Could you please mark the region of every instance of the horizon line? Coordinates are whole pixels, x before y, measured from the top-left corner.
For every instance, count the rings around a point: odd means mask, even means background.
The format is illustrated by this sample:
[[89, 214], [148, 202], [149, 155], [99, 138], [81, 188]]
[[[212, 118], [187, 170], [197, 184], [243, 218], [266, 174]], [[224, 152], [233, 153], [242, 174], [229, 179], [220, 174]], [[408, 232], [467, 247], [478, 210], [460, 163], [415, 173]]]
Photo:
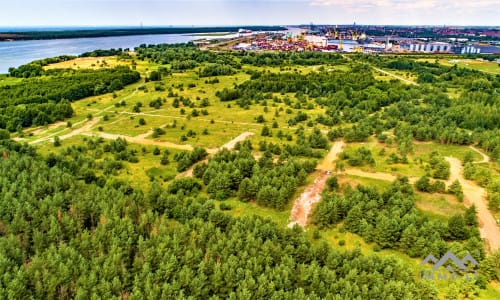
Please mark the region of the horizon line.
[[178, 24], [170, 25], [142, 25], [132, 24], [110, 25], [0, 25], [0, 28], [135, 28], [139, 29], [144, 28], [179, 28], [202, 27], [230, 27], [253, 26], [280, 26], [284, 27], [289, 26], [291, 27], [296, 26], [331, 26], [335, 25], [346, 26], [389, 26], [393, 27], [397, 26], [416, 27], [490, 27], [500, 29], [500, 25], [485, 25], [463, 24], [390, 24], [350, 23], [300, 23], [296, 24], [208, 24], [202, 25], [198, 24], [182, 25]]

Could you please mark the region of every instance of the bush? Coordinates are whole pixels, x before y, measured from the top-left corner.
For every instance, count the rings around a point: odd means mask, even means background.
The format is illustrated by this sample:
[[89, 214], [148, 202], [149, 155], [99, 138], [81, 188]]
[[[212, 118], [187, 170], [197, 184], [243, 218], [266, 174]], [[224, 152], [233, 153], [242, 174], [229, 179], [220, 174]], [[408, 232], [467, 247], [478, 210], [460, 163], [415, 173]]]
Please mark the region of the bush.
[[337, 190], [339, 186], [337, 177], [336, 176], [332, 176], [328, 178], [326, 182], [327, 185], [330, 190]]
[[233, 209], [232, 208], [232, 206], [224, 202], [221, 202], [219, 206], [220, 210], [221, 210], [225, 211]]
[[459, 181], [457, 180], [455, 180], [450, 186], [448, 190], [449, 193], [453, 194], [457, 197], [459, 201], [463, 201], [463, 192], [462, 187]]
[[58, 136], [55, 136], [53, 142], [54, 147], [58, 147], [61, 146], [60, 140]]
[[10, 139], [10, 135], [9, 131], [8, 131], [4, 129], [0, 129], [0, 140], [5, 140]]
[[488, 204], [488, 208], [496, 212], [499, 211], [500, 211], [500, 193], [492, 193], [489, 195]]

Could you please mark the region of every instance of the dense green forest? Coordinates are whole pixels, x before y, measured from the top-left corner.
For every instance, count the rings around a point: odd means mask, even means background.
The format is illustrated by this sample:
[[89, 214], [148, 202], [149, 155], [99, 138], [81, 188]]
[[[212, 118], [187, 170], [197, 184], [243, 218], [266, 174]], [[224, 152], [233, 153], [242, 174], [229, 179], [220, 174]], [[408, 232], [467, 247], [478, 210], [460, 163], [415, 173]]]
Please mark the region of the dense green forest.
[[139, 73], [122, 66], [108, 69], [90, 70], [56, 70], [42, 71], [41, 64], [33, 63], [15, 69], [11, 69], [10, 74], [14, 76], [31, 77], [18, 84], [0, 86], [0, 129], [6, 129], [13, 132], [24, 127], [46, 125], [72, 116], [73, 112], [70, 102], [87, 97], [111, 92], [121, 89], [127, 85], [138, 81], [140, 77]]
[[314, 246], [304, 237], [299, 228], [289, 229], [278, 228], [273, 222], [257, 217], [233, 218], [217, 209], [214, 201], [201, 194], [183, 188], [166, 190], [154, 185], [147, 194], [116, 182], [109, 182], [101, 187], [93, 183], [86, 183], [61, 166], [72, 161], [63, 160], [53, 166], [37, 154], [35, 148], [5, 141], [0, 145], [0, 152], [7, 152], [9, 157], [0, 159], [1, 186], [0, 215], [0, 270], [0, 294], [7, 299], [40, 298], [114, 298], [147, 299], [188, 297], [205, 298], [287, 299], [352, 298], [404, 298], [435, 299], [438, 291], [428, 282], [416, 281], [412, 270], [393, 259], [362, 255], [359, 250], [338, 252], [325, 244]]

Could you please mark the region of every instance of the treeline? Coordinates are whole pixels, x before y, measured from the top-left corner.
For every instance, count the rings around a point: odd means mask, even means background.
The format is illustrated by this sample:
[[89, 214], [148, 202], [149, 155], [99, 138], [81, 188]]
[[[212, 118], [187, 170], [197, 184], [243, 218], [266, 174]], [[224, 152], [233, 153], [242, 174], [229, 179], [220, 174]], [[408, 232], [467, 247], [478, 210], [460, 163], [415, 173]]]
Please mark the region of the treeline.
[[[237, 27], [179, 27], [175, 28], [173, 27], [163, 28], [159, 27], [155, 28], [131, 28], [109, 29], [87, 29], [47, 31], [30, 31], [10, 32], [6, 33], [9, 35], [4, 39], [25, 40], [54, 39], [87, 38], [100, 37], [123, 36], [138, 35], [161, 34], [178, 34], [201, 33], [226, 32], [236, 32], [241, 28]], [[245, 29], [256, 31], [271, 31], [286, 30], [286, 28], [279, 26], [245, 26]]]
[[141, 45], [135, 49], [138, 59], [142, 60], [146, 59], [153, 62], [164, 65], [169, 64], [172, 70], [179, 71], [193, 69], [204, 63], [210, 64], [205, 71], [206, 76], [212, 76], [211, 73], [216, 72], [221, 72], [223, 66], [224, 72], [228, 72], [229, 68], [240, 69], [242, 65], [238, 62], [237, 55], [230, 53], [223, 53], [208, 51], [201, 51], [193, 43], [189, 43], [185, 44], [177, 44]]
[[97, 57], [114, 56], [118, 56], [122, 55], [129, 50], [128, 48], [124, 49], [120, 48], [116, 49], [113, 48], [109, 49], [98, 49], [93, 51], [87, 52], [85, 52], [79, 55], [79, 57]]
[[346, 63], [348, 60], [338, 53], [329, 53], [307, 51], [303, 52], [287, 52], [273, 53], [265, 52], [267, 53], [244, 52], [240, 63], [258, 66], [281, 66], [279, 67], [297, 65], [319, 65], [323, 64], [332, 65]]
[[73, 111], [69, 102], [91, 96], [98, 95], [118, 90], [129, 84], [136, 82], [140, 79], [139, 73], [123, 66], [113, 68], [94, 70], [61, 70], [54, 72], [53, 76], [38, 78], [28, 78], [17, 84], [0, 86], [0, 128], [7, 129], [12, 132], [24, 127], [35, 125], [45, 125], [72, 116]]
[[170, 64], [173, 70], [185, 70], [194, 68], [203, 63], [214, 63], [239, 69], [242, 64], [258, 66], [271, 66], [290, 67], [294, 65], [318, 65], [322, 64], [331, 65], [344, 63], [348, 60], [339, 54], [332, 53], [310, 52], [299, 52], [265, 53], [243, 52], [212, 52], [199, 50], [198, 47], [191, 43], [185, 44], [141, 45], [135, 49], [139, 59], [147, 59], [153, 62], [161, 64]]
[[200, 70], [199, 75], [201, 77], [208, 77], [219, 76], [232, 75], [236, 73], [235, 69], [233, 67], [225, 65], [217, 64], [208, 64], [208, 65]]
[[52, 64], [67, 61], [76, 58], [76, 56], [61, 55], [63, 56], [60, 56], [38, 60], [33, 61], [27, 64], [19, 66], [18, 68], [11, 67], [8, 71], [10, 76], [14, 77], [23, 78], [35, 77], [40, 76], [45, 73], [43, 67]]
[[[246, 298], [267, 299], [275, 297], [288, 299], [357, 298], [398, 298], [437, 299], [437, 290], [430, 282], [416, 280], [412, 269], [396, 260], [375, 255], [364, 256], [359, 249], [351, 251], [335, 251], [324, 243], [313, 246], [298, 228], [292, 229], [281, 228], [271, 221], [256, 217], [235, 218], [219, 210], [215, 202], [195, 192], [190, 196], [186, 196], [176, 188], [163, 189], [155, 182], [147, 193], [133, 189], [121, 182], [113, 181], [101, 187], [93, 183], [86, 184], [60, 165], [49, 166], [31, 147], [5, 141], [0, 143], [0, 152], [8, 152], [8, 157], [0, 158], [0, 221], [2, 225], [0, 229], [0, 293], [10, 299], [44, 298], [62, 299], [75, 298], [118, 298], [127, 297], [131, 299], [158, 298]], [[196, 184], [182, 183], [186, 189], [197, 189]]]

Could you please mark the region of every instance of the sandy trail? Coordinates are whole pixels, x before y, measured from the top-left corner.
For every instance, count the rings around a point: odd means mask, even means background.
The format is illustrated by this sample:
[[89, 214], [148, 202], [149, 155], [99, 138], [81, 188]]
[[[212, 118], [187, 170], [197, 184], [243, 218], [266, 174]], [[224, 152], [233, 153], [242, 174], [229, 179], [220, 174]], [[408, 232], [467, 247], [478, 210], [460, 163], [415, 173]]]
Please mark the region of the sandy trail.
[[49, 125], [45, 127], [36, 128], [36, 129], [29, 131], [31, 130], [27, 130], [26, 133], [32, 134], [34, 135], [38, 135], [46, 131], [62, 126], [66, 126], [67, 123], [62, 121], [61, 121]]
[[251, 132], [244, 132], [219, 148], [221, 149], [225, 148], [229, 150], [233, 149], [235, 147], [236, 143], [243, 141], [247, 138], [255, 134]]
[[488, 163], [490, 161], [490, 157], [483, 152], [477, 148], [471, 145], [470, 147], [469, 145], [469, 148], [480, 154], [483, 158], [481, 161], [475, 162], [473, 163]]
[[145, 145], [153, 145], [172, 148], [182, 150], [190, 151], [194, 148], [190, 145], [185, 145], [162, 141], [157, 141], [145, 139], [144, 138], [132, 137], [124, 135], [117, 134], [113, 134], [102, 132], [97, 132], [91, 133], [87, 132], [82, 135], [92, 136], [96, 136], [101, 137], [105, 139], [115, 139], [120, 138], [124, 139], [129, 142], [134, 143]]
[[[480, 233], [481, 237], [489, 247], [490, 251], [494, 251], [500, 249], [500, 229], [491, 213], [487, 208], [486, 191], [473, 182], [468, 180], [464, 179], [462, 175], [463, 169], [461, 161], [453, 157], [444, 157], [450, 164], [450, 177], [446, 182], [447, 188], [454, 182], [452, 181], [458, 180], [462, 186], [464, 197], [464, 204], [469, 208], [473, 203], [476, 207]], [[356, 169], [346, 169], [345, 174], [388, 181], [394, 181], [397, 177], [394, 175], [388, 173], [378, 172], [367, 172]], [[413, 184], [419, 179], [415, 177], [410, 177], [409, 181]], [[489, 161], [489, 157], [482, 160], [485, 161]]]
[[[100, 121], [100, 117], [96, 117], [89, 121], [83, 126], [79, 128], [73, 130], [69, 133], [63, 135], [59, 135], [59, 140], [64, 140], [83, 133], [90, 130], [94, 125]], [[62, 132], [66, 130], [66, 129], [57, 132], [50, 135], [30, 142], [30, 144], [36, 144], [50, 140], [53, 136], [56, 136]], [[79, 124], [81, 123], [80, 121]]]
[[490, 247], [490, 251], [494, 251], [500, 249], [500, 229], [491, 213], [487, 208], [486, 191], [473, 182], [465, 179], [462, 176], [463, 168], [460, 160], [453, 157], [448, 157], [444, 158], [450, 163], [450, 169], [451, 173], [446, 185], [450, 185], [453, 181], [458, 180], [462, 186], [465, 201], [464, 204], [469, 208], [473, 203], [476, 208], [481, 238], [485, 240]]
[[290, 217], [290, 222], [287, 226], [291, 228], [296, 224], [302, 227], [306, 226], [308, 221], [308, 217], [312, 210], [314, 204], [318, 203], [321, 199], [321, 193], [323, 190], [328, 176], [325, 171], [331, 170], [334, 162], [342, 151], [345, 144], [343, 141], [338, 141], [334, 143], [329, 152], [321, 163], [317, 167], [320, 174], [311, 185], [309, 185], [303, 193], [295, 200]]

